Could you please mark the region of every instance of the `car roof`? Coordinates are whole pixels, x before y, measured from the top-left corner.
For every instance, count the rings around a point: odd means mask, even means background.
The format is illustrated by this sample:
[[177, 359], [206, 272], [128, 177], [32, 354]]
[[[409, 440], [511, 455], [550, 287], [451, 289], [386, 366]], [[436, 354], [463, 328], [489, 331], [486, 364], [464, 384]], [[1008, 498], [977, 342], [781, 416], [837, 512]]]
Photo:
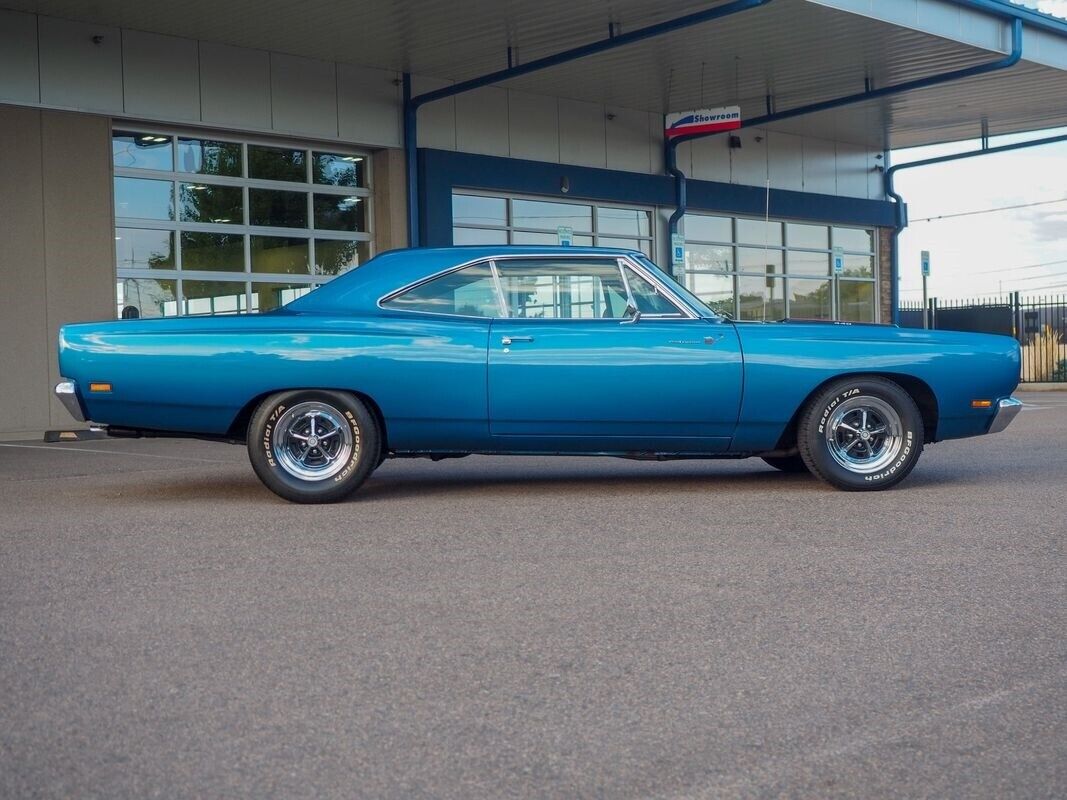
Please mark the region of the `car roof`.
[[562, 255], [571, 257], [585, 255], [604, 257], [632, 255], [643, 255], [638, 251], [621, 248], [502, 245], [490, 246], [465, 246], [430, 248], [411, 248], [384, 252], [357, 268], [325, 284], [318, 290], [296, 300], [286, 306], [286, 310], [294, 312], [325, 312], [376, 308], [378, 299], [396, 290], [447, 269], [474, 261], [495, 257]]

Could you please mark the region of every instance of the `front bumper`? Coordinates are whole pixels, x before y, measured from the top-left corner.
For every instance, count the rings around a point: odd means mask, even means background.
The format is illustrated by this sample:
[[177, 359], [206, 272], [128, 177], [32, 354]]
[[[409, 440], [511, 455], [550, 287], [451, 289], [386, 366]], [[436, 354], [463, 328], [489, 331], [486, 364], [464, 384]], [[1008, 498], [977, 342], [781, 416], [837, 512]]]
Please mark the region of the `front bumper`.
[[1009, 397], [998, 402], [995, 414], [988, 430], [988, 433], [996, 433], [1004, 430], [1018, 414], [1023, 407], [1023, 403], [1014, 397]]
[[86, 422], [86, 417], [79, 398], [75, 381], [64, 379], [55, 386], [54, 392], [56, 396], [75, 420], [82, 422]]

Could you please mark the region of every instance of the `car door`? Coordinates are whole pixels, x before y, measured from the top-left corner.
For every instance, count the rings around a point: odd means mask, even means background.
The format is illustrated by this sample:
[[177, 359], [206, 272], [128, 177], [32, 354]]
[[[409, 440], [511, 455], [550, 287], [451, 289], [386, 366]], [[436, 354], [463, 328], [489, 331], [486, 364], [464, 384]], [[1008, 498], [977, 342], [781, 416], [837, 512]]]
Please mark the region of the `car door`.
[[488, 403], [491, 437], [513, 449], [570, 451], [715, 451], [727, 448], [739, 412], [742, 370], [739, 343], [732, 324], [697, 317], [670, 296], [651, 275], [618, 258], [553, 256], [499, 259], [495, 262], [509, 318], [494, 320], [490, 329], [488, 363]]

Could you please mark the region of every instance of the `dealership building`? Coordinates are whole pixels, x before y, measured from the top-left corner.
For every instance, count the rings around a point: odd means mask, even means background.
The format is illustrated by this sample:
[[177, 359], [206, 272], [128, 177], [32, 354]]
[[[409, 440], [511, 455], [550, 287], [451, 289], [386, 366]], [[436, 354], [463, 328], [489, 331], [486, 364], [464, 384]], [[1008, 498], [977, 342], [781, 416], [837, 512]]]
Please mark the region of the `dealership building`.
[[[1000, 0], [734, 0], [730, 2], [541, 2], [535, 3], [242, 0], [184, 1], [0, 0], [0, 438], [28, 438], [72, 422], [54, 399], [56, 328], [70, 321], [266, 311], [313, 289], [385, 250], [412, 245], [574, 243], [632, 248], [646, 252], [710, 305], [741, 319], [807, 318], [889, 323], [895, 302], [894, 232], [903, 219], [884, 182], [892, 150], [1067, 125], [1067, 22]], [[705, 136], [664, 137], [665, 120], [671, 112], [739, 107], [741, 128]]]

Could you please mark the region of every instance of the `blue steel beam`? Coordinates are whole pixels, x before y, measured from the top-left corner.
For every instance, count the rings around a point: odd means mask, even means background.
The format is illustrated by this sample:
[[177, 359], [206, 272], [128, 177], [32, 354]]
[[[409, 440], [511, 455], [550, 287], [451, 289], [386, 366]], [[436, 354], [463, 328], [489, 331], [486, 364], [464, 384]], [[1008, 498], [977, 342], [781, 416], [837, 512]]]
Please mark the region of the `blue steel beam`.
[[420, 244], [418, 201], [417, 124], [417, 112], [422, 105], [576, 60], [703, 23], [708, 22], [769, 4], [773, 0], [734, 0], [728, 3], [622, 34], [615, 33], [612, 24], [607, 38], [522, 64], [513, 66], [416, 96], [411, 95], [411, 76], [406, 72], [403, 77], [403, 111], [405, 156], [407, 167], [408, 221], [408, 241], [413, 246]]
[[895, 190], [894, 177], [899, 170], [926, 166], [986, 155], [1006, 152], [1067, 141], [1067, 134], [991, 147], [983, 147], [979, 149], [914, 161], [892, 166], [885, 172], [884, 179], [885, 193], [896, 202], [896, 222], [892, 235], [891, 258], [891, 298], [892, 320], [896, 324], [899, 319], [899, 254], [898, 250], [899, 236], [908, 225], [906, 205], [901, 195]]

